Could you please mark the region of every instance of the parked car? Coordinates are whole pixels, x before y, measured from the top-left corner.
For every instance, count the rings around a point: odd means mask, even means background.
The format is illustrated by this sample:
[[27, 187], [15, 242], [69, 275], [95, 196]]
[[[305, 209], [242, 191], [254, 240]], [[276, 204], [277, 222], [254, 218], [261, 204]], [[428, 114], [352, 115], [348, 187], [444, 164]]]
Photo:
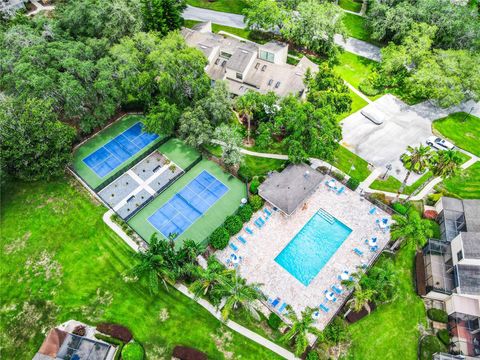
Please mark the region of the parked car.
[[381, 125], [386, 119], [386, 117], [384, 113], [378, 109], [372, 106], [371, 106], [361, 110], [361, 114], [371, 121], [375, 124], [377, 125]]
[[430, 137], [426, 139], [426, 144], [437, 150], [453, 150], [455, 147], [455, 145], [439, 137], [433, 136]]

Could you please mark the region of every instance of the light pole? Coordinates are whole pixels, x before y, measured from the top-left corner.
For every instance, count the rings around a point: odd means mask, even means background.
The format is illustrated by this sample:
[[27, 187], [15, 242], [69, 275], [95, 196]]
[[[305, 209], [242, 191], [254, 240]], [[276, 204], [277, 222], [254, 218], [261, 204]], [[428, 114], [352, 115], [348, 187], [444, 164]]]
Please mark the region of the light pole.
[[473, 105], [467, 115], [463, 118], [462, 122], [465, 122], [468, 116], [470, 115], [474, 108], [474, 107]]
[[384, 180], [385, 180], [387, 176], [389, 171], [392, 169], [392, 165], [391, 164], [387, 164], [386, 167], [387, 170], [386, 171], [382, 178]]

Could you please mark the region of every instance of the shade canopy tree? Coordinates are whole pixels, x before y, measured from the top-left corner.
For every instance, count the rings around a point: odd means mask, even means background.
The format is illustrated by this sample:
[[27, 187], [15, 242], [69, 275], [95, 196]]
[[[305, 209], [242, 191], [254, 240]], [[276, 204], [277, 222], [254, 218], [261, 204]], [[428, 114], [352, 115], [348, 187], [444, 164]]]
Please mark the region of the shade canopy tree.
[[165, 35], [169, 32], [180, 28], [183, 24], [182, 12], [186, 8], [186, 4], [185, 0], [139, 0], [141, 3], [141, 12], [143, 17], [144, 27], [145, 31], [153, 31], [157, 32], [161, 35]]

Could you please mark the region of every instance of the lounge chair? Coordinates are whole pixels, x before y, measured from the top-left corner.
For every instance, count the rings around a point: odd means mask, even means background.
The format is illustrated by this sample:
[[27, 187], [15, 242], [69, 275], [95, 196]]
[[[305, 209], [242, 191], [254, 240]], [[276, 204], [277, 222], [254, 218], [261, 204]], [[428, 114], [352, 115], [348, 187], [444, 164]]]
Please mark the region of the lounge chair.
[[252, 230], [247, 226], [245, 229], [245, 230], [248, 234], [253, 235], [253, 230]]
[[269, 217], [273, 214], [266, 208], [264, 208], [263, 212], [265, 213], [267, 217]]
[[337, 191], [337, 195], [341, 195], [345, 190], [345, 187], [343, 186]]
[[260, 216], [258, 219], [259, 221], [262, 225], [262, 227], [265, 223], [265, 220]]
[[329, 308], [322, 304], [320, 304], [319, 308], [326, 313], [330, 312], [329, 311]]
[[360, 255], [358, 256], [363, 256], [363, 252], [357, 248], [354, 248], [353, 250], [355, 254]]
[[237, 238], [241, 243], [245, 245], [247, 242], [243, 236], [238, 236]]
[[337, 287], [335, 286], [337, 285], [333, 285], [332, 288], [332, 289], [335, 293], [339, 295], [343, 293], [343, 290]]
[[274, 308], [279, 304], [280, 300], [280, 298], [278, 297], [274, 299], [271, 303], [272, 307]]
[[283, 304], [279, 307], [278, 311], [281, 315], [282, 313], [285, 309], [286, 309], [287, 305], [286, 301], [285, 303], [284, 301]]
[[236, 252], [238, 251], [238, 248], [234, 243], [230, 242], [229, 245], [232, 250]]
[[372, 207], [369, 212], [370, 216], [371, 215], [377, 214], [376, 213], [377, 208], [376, 207]]
[[370, 248], [371, 252], [377, 252], [378, 250], [378, 246], [374, 246]]
[[256, 225], [260, 230], [263, 225], [259, 220], [260, 219], [256, 219], [254, 222], [255, 226]]

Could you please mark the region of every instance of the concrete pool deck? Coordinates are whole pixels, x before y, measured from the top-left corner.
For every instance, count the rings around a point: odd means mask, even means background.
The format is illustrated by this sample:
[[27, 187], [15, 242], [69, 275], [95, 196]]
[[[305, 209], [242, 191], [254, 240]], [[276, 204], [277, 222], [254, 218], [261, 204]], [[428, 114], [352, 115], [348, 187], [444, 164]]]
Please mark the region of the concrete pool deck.
[[[255, 233], [250, 235], [243, 231], [239, 234], [248, 242], [244, 246], [235, 236], [231, 240], [239, 249], [236, 254], [242, 257], [241, 262], [236, 271], [250, 283], [262, 283], [261, 290], [270, 298], [280, 297], [279, 307], [284, 302], [290, 305], [299, 316], [304, 307], [317, 307], [326, 300], [323, 292], [327, 289], [331, 292], [331, 285], [339, 285], [338, 275], [346, 269], [351, 273], [357, 271], [357, 267], [363, 264], [370, 264], [378, 253], [371, 252], [364, 240], [376, 236], [380, 252], [389, 240], [389, 233], [380, 231], [376, 225], [375, 220], [385, 217], [391, 222], [391, 216], [377, 208], [376, 215], [370, 215], [369, 211], [374, 206], [355, 192], [346, 189], [344, 193], [340, 195], [328, 190], [324, 182], [331, 179], [328, 175], [319, 187], [294, 214], [289, 217], [275, 211], [260, 230], [252, 223], [260, 216], [265, 217], [262, 209], [255, 214], [248, 225]], [[321, 207], [351, 229], [351, 233], [307, 287], [305, 286], [275, 261], [276, 257]], [[330, 309], [328, 313], [320, 311], [317, 325], [319, 329], [323, 329], [341, 306], [349, 293], [345, 292], [337, 297], [337, 302], [328, 301], [324, 304]], [[216, 255], [224, 264], [233, 251], [228, 246], [225, 250], [217, 251]], [[363, 251], [363, 256], [356, 255], [353, 251], [355, 247]]]

